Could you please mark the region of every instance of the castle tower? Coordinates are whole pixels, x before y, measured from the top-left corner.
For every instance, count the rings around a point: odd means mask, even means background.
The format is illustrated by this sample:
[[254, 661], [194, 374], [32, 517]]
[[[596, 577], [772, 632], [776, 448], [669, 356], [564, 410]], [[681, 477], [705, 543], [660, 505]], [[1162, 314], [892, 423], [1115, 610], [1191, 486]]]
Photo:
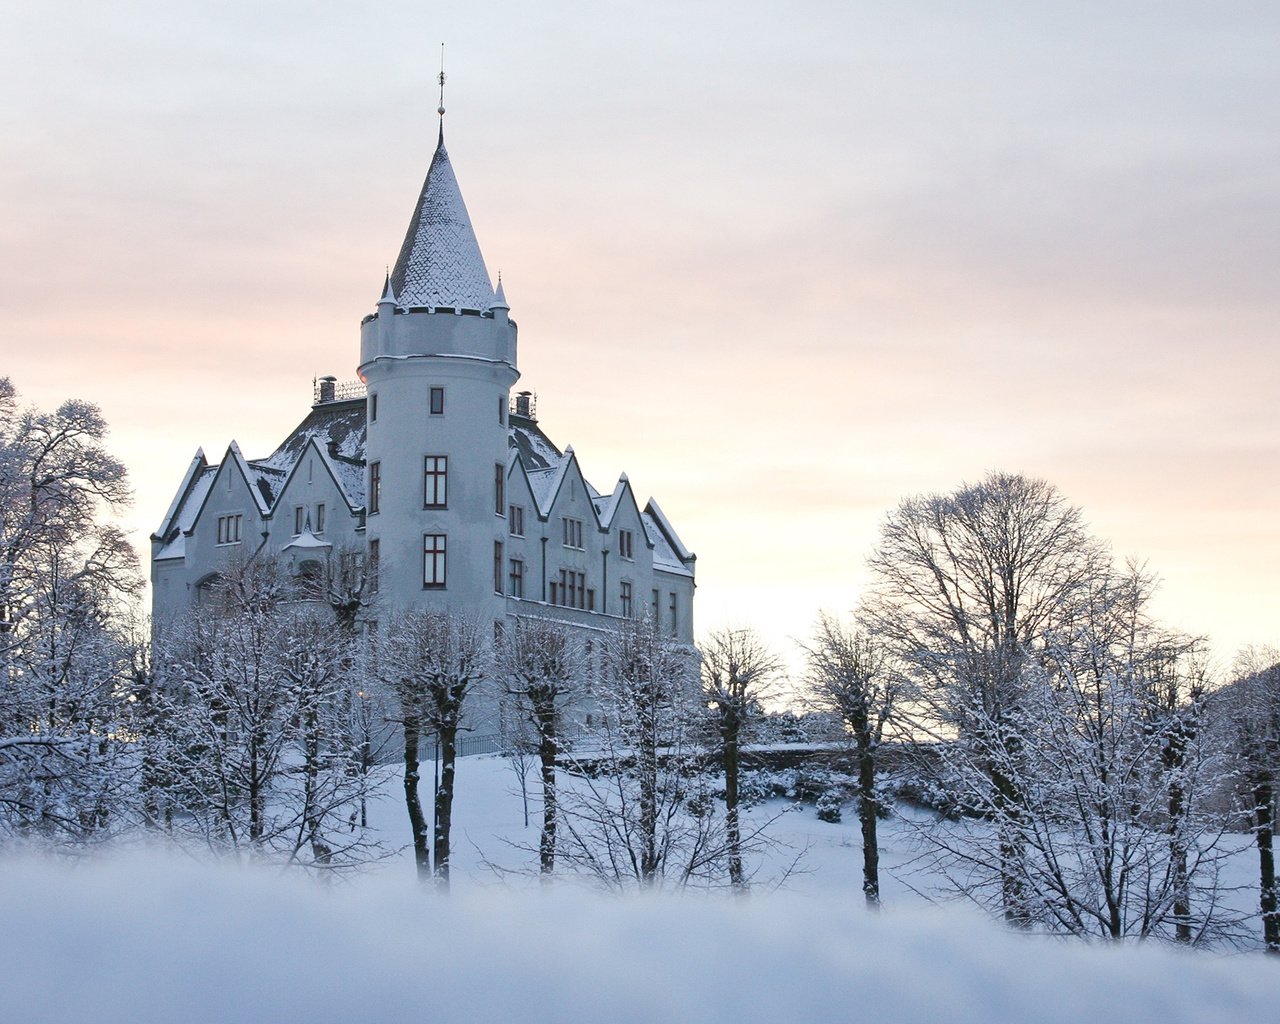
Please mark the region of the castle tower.
[[377, 614], [412, 606], [452, 610], [498, 619], [506, 613], [501, 591], [502, 544], [507, 532], [505, 484], [509, 446], [507, 418], [510, 389], [520, 377], [516, 365], [516, 328], [501, 290], [494, 292], [444, 142], [444, 125], [397, 261], [388, 276], [375, 313], [365, 318], [361, 327], [360, 375], [367, 385], [367, 444], [366, 539], [370, 561], [377, 560]]

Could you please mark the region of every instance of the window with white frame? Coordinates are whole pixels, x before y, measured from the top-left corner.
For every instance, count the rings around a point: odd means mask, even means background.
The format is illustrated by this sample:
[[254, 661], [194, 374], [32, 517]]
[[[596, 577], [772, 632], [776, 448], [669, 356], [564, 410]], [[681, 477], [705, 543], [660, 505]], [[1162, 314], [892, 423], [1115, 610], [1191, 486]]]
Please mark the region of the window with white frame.
[[524, 562], [517, 558], [511, 558], [509, 564], [509, 592], [511, 597], [524, 598]]
[[316, 510], [314, 528], [314, 532], [321, 535], [325, 529], [325, 520], [326, 508], [324, 503], [317, 503]]
[[524, 536], [524, 510], [523, 506], [517, 505], [510, 505], [508, 509], [508, 523], [509, 533], [513, 536]]
[[563, 531], [563, 546], [571, 548], [583, 549], [583, 522], [577, 518], [562, 517]]
[[296, 536], [302, 534], [305, 524], [305, 506], [295, 506], [295, 519], [293, 533]]
[[632, 530], [619, 530], [618, 537], [618, 546], [619, 556], [623, 559], [632, 561], [634, 557], [633, 553], [634, 535]]

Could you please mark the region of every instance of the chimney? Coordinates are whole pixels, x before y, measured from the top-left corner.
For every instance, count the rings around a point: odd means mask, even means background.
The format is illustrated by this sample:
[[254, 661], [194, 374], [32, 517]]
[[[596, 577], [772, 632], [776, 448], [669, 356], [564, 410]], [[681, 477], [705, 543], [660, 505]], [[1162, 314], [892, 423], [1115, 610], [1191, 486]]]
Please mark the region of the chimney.
[[515, 414], [519, 416], [536, 422], [536, 398], [532, 392], [528, 391], [522, 391], [516, 394], [515, 403]]
[[330, 375], [319, 378], [318, 385], [318, 399], [317, 404], [333, 402], [335, 399], [335, 393], [336, 377]]

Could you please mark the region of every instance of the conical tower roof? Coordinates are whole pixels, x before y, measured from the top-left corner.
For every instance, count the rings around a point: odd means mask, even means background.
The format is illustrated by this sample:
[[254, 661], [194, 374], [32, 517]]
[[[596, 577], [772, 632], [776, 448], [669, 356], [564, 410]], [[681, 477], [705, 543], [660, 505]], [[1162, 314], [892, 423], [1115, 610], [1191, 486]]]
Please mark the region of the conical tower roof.
[[487, 310], [494, 300], [493, 288], [445, 146], [442, 126], [438, 143], [397, 261], [389, 276], [398, 304], [405, 307], [425, 306]]

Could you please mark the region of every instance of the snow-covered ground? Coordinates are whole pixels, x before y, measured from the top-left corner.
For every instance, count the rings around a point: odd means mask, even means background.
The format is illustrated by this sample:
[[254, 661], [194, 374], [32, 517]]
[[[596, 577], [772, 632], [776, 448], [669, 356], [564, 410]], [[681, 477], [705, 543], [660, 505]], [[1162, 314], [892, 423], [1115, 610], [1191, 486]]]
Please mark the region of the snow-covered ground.
[[[750, 898], [602, 897], [569, 885], [542, 890], [532, 875], [494, 873], [493, 865], [519, 870], [535, 860], [518, 846], [536, 843], [536, 808], [526, 831], [512, 772], [500, 757], [473, 757], [459, 763], [453, 895], [445, 898], [415, 883], [410, 859], [401, 853], [354, 881], [325, 887], [289, 872], [203, 863], [159, 850], [139, 851], [76, 863], [18, 858], [0, 864], [0, 1020], [121, 1022], [432, 1021], [798, 1021], [1045, 1021], [1205, 1022], [1272, 1019], [1280, 988], [1280, 966], [1259, 955], [1216, 956], [1148, 946], [1115, 949], [1013, 935], [963, 910], [928, 908], [897, 875], [912, 856], [910, 829], [891, 821], [884, 830], [887, 910], [871, 915], [860, 905], [860, 852], [853, 823], [824, 824], [808, 809], [781, 817], [774, 832], [793, 849], [806, 847], [802, 870], [777, 891], [758, 886]], [[408, 839], [394, 785], [373, 812], [392, 846]], [[790, 859], [780, 852], [761, 872], [762, 879]]]

